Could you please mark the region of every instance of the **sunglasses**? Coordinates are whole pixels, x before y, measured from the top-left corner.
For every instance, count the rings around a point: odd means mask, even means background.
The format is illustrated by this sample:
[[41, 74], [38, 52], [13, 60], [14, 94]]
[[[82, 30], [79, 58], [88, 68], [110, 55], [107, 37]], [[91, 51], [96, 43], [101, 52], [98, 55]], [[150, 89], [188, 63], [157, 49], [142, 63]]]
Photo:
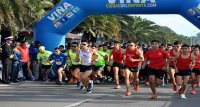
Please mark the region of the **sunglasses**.
[[134, 45], [127, 45], [132, 47]]

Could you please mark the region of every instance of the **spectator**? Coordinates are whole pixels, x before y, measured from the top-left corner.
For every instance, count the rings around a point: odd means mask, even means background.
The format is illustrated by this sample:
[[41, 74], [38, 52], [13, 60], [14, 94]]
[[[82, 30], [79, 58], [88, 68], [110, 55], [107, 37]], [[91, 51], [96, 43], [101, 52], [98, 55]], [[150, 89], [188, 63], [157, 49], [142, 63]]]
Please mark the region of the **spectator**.
[[21, 65], [23, 70], [23, 74], [26, 79], [28, 80], [29, 75], [28, 77], [28, 71], [30, 75], [30, 80], [33, 80], [31, 81], [35, 80], [35, 79], [30, 68], [30, 58], [29, 54], [28, 43], [26, 41], [22, 41], [24, 42], [21, 42], [21, 44], [19, 48], [19, 49], [22, 54], [22, 60]]
[[35, 77], [38, 81], [39, 75], [39, 64], [37, 62], [37, 54], [39, 53], [40, 41], [35, 41], [34, 45], [29, 48], [29, 52], [30, 56], [31, 60], [30, 58], [32, 65], [33, 69], [32, 69], [35, 74]]
[[22, 58], [21, 53], [19, 50], [20, 43], [15, 43], [14, 46], [13, 53], [14, 55], [12, 63], [12, 67], [11, 78], [11, 82], [16, 83], [17, 81], [16, 82], [18, 74], [18, 73], [20, 69], [20, 63]]
[[11, 73], [11, 69], [13, 54], [12, 48], [11, 44], [12, 46], [12, 41], [13, 37], [11, 36], [6, 38], [5, 37], [6, 43], [3, 45], [2, 50], [2, 61], [3, 65], [2, 78], [2, 82], [6, 84], [7, 84], [11, 83], [9, 81], [9, 73]]

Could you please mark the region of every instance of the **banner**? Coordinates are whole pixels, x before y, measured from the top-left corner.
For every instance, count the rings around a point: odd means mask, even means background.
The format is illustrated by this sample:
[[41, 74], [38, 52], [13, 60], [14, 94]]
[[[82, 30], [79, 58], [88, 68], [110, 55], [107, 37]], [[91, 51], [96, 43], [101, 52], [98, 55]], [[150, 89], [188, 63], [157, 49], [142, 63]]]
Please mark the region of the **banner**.
[[42, 44], [49, 50], [53, 51], [54, 48], [60, 45], [64, 45], [65, 43], [65, 35], [75, 28], [75, 27], [83, 21], [86, 17], [90, 15], [111, 14], [179, 14], [186, 18], [189, 21], [199, 28], [200, 28], [200, 0], [63, 0], [56, 6], [45, 16], [37, 23], [35, 28], [34, 39], [37, 40], [41, 41]]

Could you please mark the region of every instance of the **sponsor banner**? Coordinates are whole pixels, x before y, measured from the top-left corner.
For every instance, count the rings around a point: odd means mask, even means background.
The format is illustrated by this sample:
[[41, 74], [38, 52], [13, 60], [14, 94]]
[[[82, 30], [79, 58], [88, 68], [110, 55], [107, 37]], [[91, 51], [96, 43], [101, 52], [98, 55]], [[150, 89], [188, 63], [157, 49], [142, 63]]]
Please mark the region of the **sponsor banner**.
[[156, 7], [156, 1], [154, 0], [108, 0], [108, 4], [106, 4], [106, 8], [139, 8], [152, 7]]
[[72, 5], [72, 4], [65, 2], [64, 3], [57, 7], [56, 7], [55, 11], [54, 11], [48, 16], [47, 17], [48, 20], [51, 20], [54, 25], [54, 27], [58, 28], [62, 27], [62, 25], [66, 23], [69, 19], [73, 18], [74, 16], [80, 12], [80, 8]]

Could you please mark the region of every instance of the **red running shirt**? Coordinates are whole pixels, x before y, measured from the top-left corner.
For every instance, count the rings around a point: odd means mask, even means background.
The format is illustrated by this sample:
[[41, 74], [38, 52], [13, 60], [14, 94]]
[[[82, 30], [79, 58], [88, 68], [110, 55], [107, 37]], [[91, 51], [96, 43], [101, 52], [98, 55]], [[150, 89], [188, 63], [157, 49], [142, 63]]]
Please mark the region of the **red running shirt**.
[[154, 50], [152, 49], [146, 52], [145, 57], [146, 60], [150, 61], [149, 65], [147, 66], [154, 69], [162, 69], [163, 68], [165, 64], [165, 61], [168, 57], [169, 59], [169, 54], [165, 51], [159, 48], [158, 50]]
[[126, 57], [125, 61], [125, 65], [129, 67], [137, 67], [138, 66], [140, 62], [139, 61], [137, 62], [132, 62], [131, 63], [130, 58], [135, 59], [139, 59], [139, 57], [136, 53], [138, 49], [136, 47], [134, 50], [126, 49], [125, 55]]
[[19, 50], [22, 54], [22, 62], [28, 62], [30, 60], [29, 51], [28, 47], [21, 47], [20, 45]]
[[[169, 54], [170, 54], [170, 61], [169, 65], [172, 66], [174, 66], [174, 60], [176, 56], [173, 51], [173, 49], [172, 49]], [[183, 52], [181, 51], [180, 49], [179, 53]]]
[[114, 48], [111, 52], [111, 55], [113, 55], [113, 58], [114, 62], [119, 63], [121, 64], [123, 59], [122, 49], [121, 48], [118, 50], [114, 50]]
[[190, 65], [192, 61], [191, 57], [191, 53], [188, 58], [184, 59], [186, 58], [182, 58], [182, 54], [181, 53], [177, 59], [177, 64], [176, 65], [178, 69], [179, 70], [183, 70], [190, 69]]
[[195, 64], [194, 68], [196, 68], [200, 69], [200, 53], [195, 59]]

